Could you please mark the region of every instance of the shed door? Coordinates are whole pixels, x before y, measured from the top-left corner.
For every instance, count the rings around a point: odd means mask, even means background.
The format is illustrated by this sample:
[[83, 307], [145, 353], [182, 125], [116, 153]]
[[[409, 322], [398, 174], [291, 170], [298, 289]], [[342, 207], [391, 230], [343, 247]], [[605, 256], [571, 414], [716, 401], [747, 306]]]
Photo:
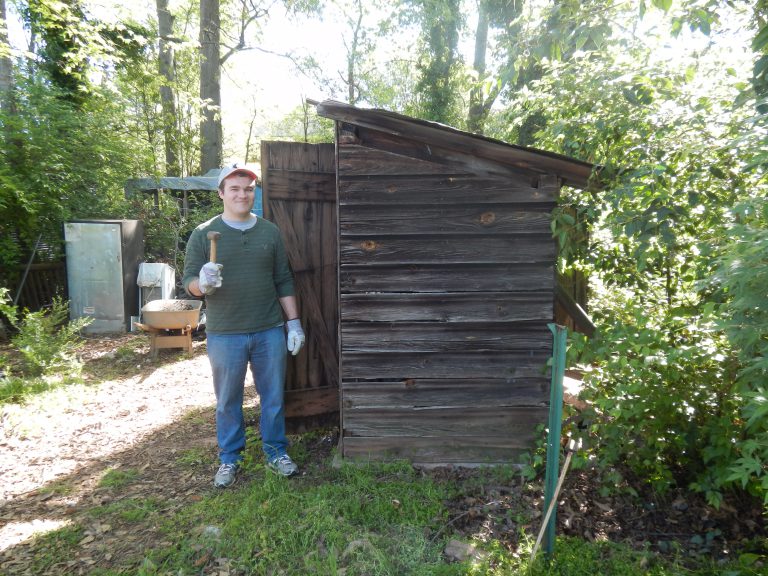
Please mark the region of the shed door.
[[261, 155], [264, 216], [280, 228], [294, 275], [302, 322], [307, 338], [305, 347], [296, 358], [289, 355], [285, 402], [287, 424], [290, 431], [302, 431], [337, 414], [339, 406], [338, 383], [337, 241], [335, 153], [333, 144], [309, 144], [285, 142], [262, 142]]

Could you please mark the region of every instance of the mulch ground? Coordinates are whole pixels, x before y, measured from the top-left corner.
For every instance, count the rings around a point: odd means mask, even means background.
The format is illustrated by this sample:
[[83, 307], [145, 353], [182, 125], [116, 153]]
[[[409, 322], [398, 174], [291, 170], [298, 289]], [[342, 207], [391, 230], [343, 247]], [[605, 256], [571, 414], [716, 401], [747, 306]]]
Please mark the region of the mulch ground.
[[[117, 337], [89, 339], [81, 354], [92, 377], [109, 369], [115, 376], [97, 386], [69, 386], [30, 400], [26, 405], [0, 405], [0, 574], [38, 576], [32, 533], [70, 523], [82, 526], [77, 555], [65, 556], [43, 574], [88, 574], [96, 568], [110, 569], [117, 559], [142, 559], [146, 550], [170, 544], [158, 526], [104, 521], [92, 510], [130, 499], [152, 499], [162, 518], [210, 493], [215, 457], [214, 400], [204, 342], [197, 339], [191, 359], [174, 350], [162, 350], [158, 360], [148, 360], [148, 338], [141, 333]], [[659, 496], [634, 485], [640, 496], [601, 495], [596, 471], [569, 471], [562, 491], [557, 515], [558, 533], [594, 540], [608, 540], [675, 556], [731, 558], [747, 551], [766, 555], [766, 524], [759, 501], [727, 499], [719, 510], [711, 509], [700, 496], [679, 491]], [[542, 495], [537, 483], [522, 482], [502, 486], [484, 479], [482, 470], [439, 468], [422, 472], [437, 479], [466, 480], [467, 491], [447, 504], [449, 521], [435, 536], [497, 539], [510, 550], [517, 550], [521, 528], [534, 539], [541, 522]], [[331, 450], [336, 444], [338, 430], [332, 429], [308, 446], [313, 467], [330, 466]], [[109, 471], [138, 472], [138, 480], [121, 487], [103, 486], [102, 478]], [[138, 350], [139, 354], [120, 354], [125, 347]], [[247, 401], [255, 405], [256, 399], [249, 391]], [[523, 518], [509, 512], [527, 510]]]

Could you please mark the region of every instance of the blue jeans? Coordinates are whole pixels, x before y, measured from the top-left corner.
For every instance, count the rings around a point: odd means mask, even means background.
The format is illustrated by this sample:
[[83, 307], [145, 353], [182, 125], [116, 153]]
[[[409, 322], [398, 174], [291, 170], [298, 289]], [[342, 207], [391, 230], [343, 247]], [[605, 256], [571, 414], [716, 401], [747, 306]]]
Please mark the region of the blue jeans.
[[283, 399], [286, 368], [286, 343], [283, 326], [279, 326], [259, 332], [240, 334], [207, 333], [207, 350], [211, 366], [215, 392], [217, 400], [216, 415], [217, 438], [221, 463], [238, 463], [242, 458], [242, 452], [245, 447], [245, 425], [243, 415], [244, 382], [249, 362], [259, 398], [261, 410], [260, 428], [264, 453], [269, 461], [286, 454], [288, 443], [286, 436]]

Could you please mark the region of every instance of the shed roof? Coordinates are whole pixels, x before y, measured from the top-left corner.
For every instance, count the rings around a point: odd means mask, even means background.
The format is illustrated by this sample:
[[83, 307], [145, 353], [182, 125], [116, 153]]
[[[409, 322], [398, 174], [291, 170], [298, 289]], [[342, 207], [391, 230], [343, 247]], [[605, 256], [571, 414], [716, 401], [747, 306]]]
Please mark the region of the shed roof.
[[217, 190], [217, 180], [220, 169], [216, 168], [208, 171], [204, 176], [169, 177], [157, 177], [134, 178], [126, 180], [124, 187], [127, 198], [135, 193], [143, 191], [160, 189], [177, 190]]
[[561, 179], [563, 184], [581, 189], [597, 189], [601, 187], [592, 176], [595, 165], [558, 154], [533, 148], [514, 145], [495, 139], [462, 131], [443, 124], [424, 120], [381, 109], [364, 109], [333, 100], [327, 100], [316, 104], [318, 114], [338, 121], [381, 131], [396, 136], [405, 136], [429, 145], [441, 145], [445, 147], [469, 151], [475, 156], [533, 174], [557, 174]]

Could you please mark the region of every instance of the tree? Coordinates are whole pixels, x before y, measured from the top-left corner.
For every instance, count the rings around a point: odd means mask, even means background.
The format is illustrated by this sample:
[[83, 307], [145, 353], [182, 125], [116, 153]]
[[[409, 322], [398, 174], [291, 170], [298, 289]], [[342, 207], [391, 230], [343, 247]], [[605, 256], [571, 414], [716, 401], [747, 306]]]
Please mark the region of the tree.
[[11, 113], [14, 107], [13, 90], [13, 67], [10, 55], [10, 48], [7, 25], [7, 21], [6, 0], [0, 0], [0, 110], [7, 114]]
[[222, 150], [221, 91], [220, 83], [221, 73], [220, 44], [220, 25], [219, 0], [200, 0], [200, 29], [199, 36], [201, 53], [200, 66], [200, 98], [203, 108], [200, 128], [201, 138], [201, 172], [205, 174], [208, 170], [222, 166], [223, 154]]
[[462, 70], [463, 66], [458, 51], [458, 46], [462, 21], [460, 0], [406, 0], [414, 10], [410, 16], [420, 22], [423, 51], [417, 65], [420, 76], [416, 86], [419, 116], [426, 119], [447, 124], [459, 125], [462, 112], [462, 96], [463, 89]]
[[88, 44], [90, 28], [87, 24], [80, 0], [62, 0], [55, 2], [51, 0], [30, 0], [27, 8], [28, 22], [34, 34], [42, 39], [43, 44], [39, 51], [42, 62], [42, 68], [52, 83], [59, 88], [61, 97], [65, 98], [77, 106], [82, 105], [89, 89], [89, 82], [86, 74], [88, 53], [85, 48]]
[[179, 176], [180, 172], [177, 134], [178, 130], [176, 104], [176, 97], [174, 92], [175, 68], [173, 27], [175, 18], [168, 8], [168, 0], [156, 0], [159, 42], [158, 63], [159, 71], [164, 81], [160, 88], [160, 95], [162, 110], [166, 173], [170, 176]]

